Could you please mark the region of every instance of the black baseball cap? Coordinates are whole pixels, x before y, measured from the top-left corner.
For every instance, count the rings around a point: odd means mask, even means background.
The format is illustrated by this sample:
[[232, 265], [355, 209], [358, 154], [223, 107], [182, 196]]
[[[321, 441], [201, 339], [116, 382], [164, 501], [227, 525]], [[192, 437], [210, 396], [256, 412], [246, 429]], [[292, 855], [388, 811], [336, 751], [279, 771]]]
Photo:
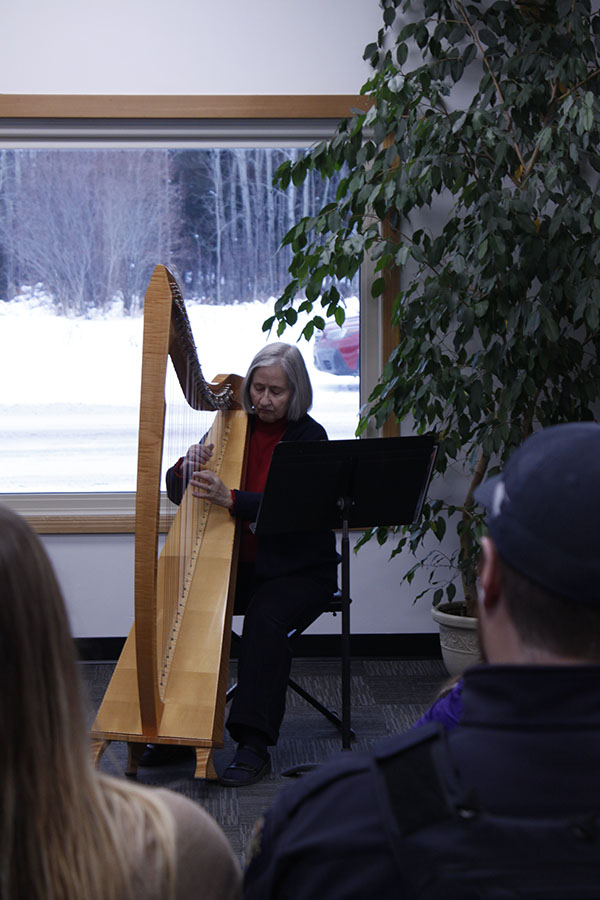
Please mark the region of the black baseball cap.
[[475, 499], [486, 508], [489, 534], [502, 558], [511, 566], [548, 590], [562, 597], [591, 606], [600, 605], [600, 423], [571, 423], [549, 427], [530, 436], [511, 456], [502, 473], [481, 484], [475, 493]]

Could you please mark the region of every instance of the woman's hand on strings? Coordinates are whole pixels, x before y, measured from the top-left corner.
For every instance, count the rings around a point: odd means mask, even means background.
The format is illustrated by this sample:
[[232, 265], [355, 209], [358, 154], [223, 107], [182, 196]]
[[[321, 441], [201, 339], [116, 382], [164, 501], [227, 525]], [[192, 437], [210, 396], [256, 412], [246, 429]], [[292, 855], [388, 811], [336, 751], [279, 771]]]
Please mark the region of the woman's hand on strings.
[[193, 496], [200, 499], [204, 499], [230, 510], [233, 504], [230, 491], [217, 475], [209, 469], [200, 469], [207, 464], [213, 455], [214, 444], [197, 443], [191, 446], [186, 453], [183, 465], [189, 470], [193, 470], [189, 483]]
[[198, 471], [194, 471], [189, 483], [193, 497], [206, 500], [228, 509], [232, 508], [233, 502], [230, 490], [215, 473], [207, 469]]
[[194, 471], [207, 464], [213, 454], [214, 444], [197, 443], [190, 446], [184, 458], [183, 464], [183, 468], [189, 471]]

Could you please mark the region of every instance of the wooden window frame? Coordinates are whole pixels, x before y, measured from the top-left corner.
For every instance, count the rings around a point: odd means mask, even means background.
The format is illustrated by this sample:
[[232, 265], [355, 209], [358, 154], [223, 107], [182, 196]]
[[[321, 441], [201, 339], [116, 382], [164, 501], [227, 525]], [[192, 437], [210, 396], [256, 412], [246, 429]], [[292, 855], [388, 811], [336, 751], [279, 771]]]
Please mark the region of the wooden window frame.
[[250, 119], [341, 119], [350, 114], [353, 108], [364, 108], [365, 98], [359, 95], [105, 95], [46, 95], [0, 94], [0, 119], [46, 118], [63, 119]]

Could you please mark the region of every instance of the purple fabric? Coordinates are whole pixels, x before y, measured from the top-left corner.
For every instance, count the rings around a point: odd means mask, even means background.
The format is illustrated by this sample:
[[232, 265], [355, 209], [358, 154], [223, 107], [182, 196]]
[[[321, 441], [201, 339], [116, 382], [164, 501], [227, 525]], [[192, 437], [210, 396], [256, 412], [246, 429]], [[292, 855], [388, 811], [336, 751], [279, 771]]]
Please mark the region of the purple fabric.
[[415, 724], [415, 727], [434, 721], [439, 723], [446, 729], [453, 729], [459, 722], [463, 712], [462, 692], [463, 682], [461, 678], [452, 688], [449, 692], [438, 699], [432, 705]]

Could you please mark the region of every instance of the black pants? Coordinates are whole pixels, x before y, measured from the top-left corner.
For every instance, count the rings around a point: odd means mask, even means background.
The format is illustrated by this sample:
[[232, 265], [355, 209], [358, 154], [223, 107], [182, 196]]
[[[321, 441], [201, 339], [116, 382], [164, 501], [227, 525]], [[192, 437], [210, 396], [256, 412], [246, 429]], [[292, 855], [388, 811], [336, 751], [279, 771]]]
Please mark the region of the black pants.
[[234, 740], [239, 741], [243, 736], [244, 728], [256, 729], [266, 734], [269, 744], [276, 744], [285, 710], [286, 691], [291, 666], [292, 654], [288, 634], [293, 629], [303, 630], [318, 618], [330, 601], [336, 587], [335, 580], [303, 574], [258, 581], [253, 578], [253, 567], [239, 566], [235, 605], [235, 614], [244, 614], [244, 625], [239, 648], [238, 681], [226, 727]]

